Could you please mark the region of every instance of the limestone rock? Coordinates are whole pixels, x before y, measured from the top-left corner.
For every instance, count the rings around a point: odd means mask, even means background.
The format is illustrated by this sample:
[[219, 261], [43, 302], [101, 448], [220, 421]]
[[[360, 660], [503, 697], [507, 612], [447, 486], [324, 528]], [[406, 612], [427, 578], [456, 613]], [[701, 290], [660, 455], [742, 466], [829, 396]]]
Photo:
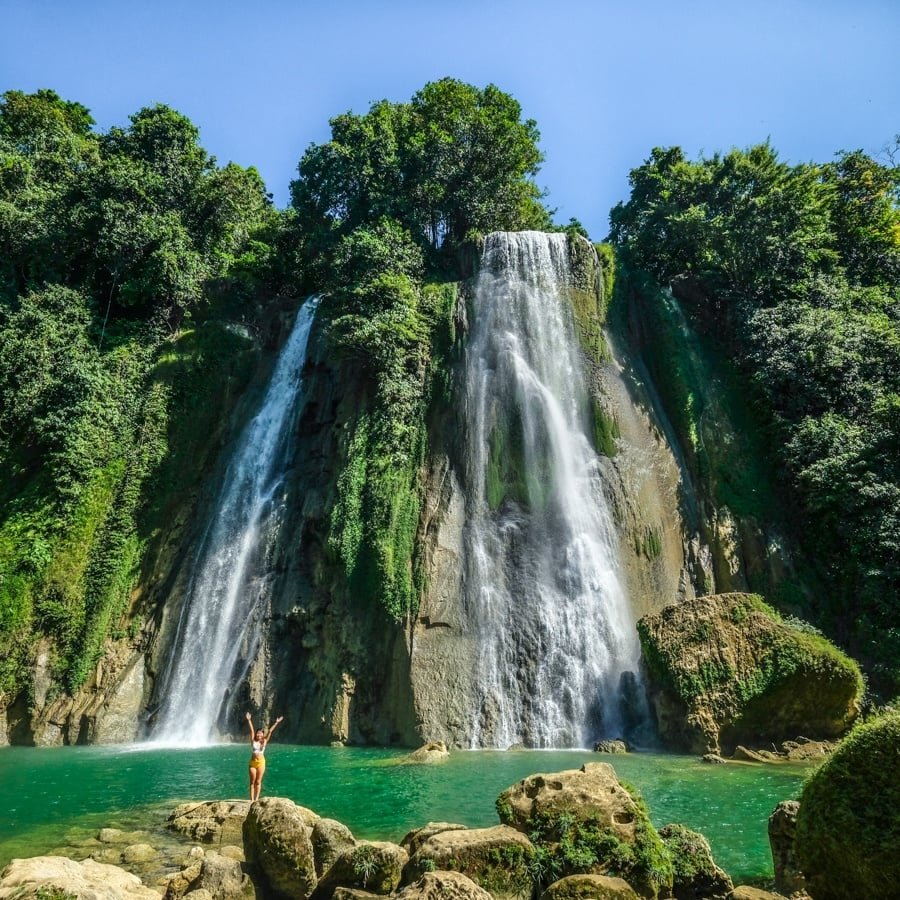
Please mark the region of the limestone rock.
[[733, 749], [739, 744], [761, 746], [785, 740], [799, 733], [828, 738], [844, 734], [858, 715], [863, 682], [857, 665], [827, 640], [787, 624], [757, 595], [733, 593], [693, 598], [641, 619], [638, 626], [660, 735], [668, 745], [698, 753]]
[[629, 752], [628, 746], [624, 740], [617, 739], [615, 740], [604, 740], [597, 743], [594, 747], [594, 751], [599, 753], [614, 754], [625, 754]]
[[768, 834], [773, 860], [776, 890], [786, 894], [805, 890], [805, 882], [797, 861], [794, 847], [797, 818], [800, 805], [798, 801], [781, 801], [768, 819]]
[[311, 839], [314, 852], [316, 873], [319, 878], [330, 869], [339, 856], [345, 851], [351, 850], [356, 846], [356, 842], [349, 828], [336, 820], [325, 818], [319, 818], [312, 828]]
[[339, 886], [335, 890], [332, 896], [333, 900], [378, 900], [382, 896], [377, 894], [357, 888], [343, 886]]
[[152, 846], [146, 843], [135, 843], [127, 846], [121, 853], [122, 863], [131, 864], [147, 862], [154, 859], [159, 855], [157, 850]]
[[639, 900], [638, 895], [624, 879], [596, 874], [578, 874], [568, 876], [553, 883], [542, 894], [540, 900]]
[[188, 896], [193, 896], [197, 890], [206, 890], [217, 900], [240, 900], [244, 898], [251, 900], [256, 894], [249, 877], [244, 874], [240, 862], [211, 850], [205, 856], [201, 864], [198, 878], [191, 886]]
[[409, 860], [408, 852], [394, 843], [362, 841], [342, 852], [323, 876], [314, 894], [314, 900], [326, 900], [331, 897], [337, 887], [359, 888], [380, 895], [388, 894], [396, 889], [400, 882], [403, 870]]
[[534, 851], [532, 843], [524, 834], [506, 825], [487, 828], [444, 831], [434, 834], [422, 843], [403, 873], [404, 884], [416, 881], [432, 870], [451, 870], [461, 872], [497, 898], [530, 898], [533, 884], [527, 865]]
[[141, 842], [141, 839], [147, 837], [147, 833], [142, 831], [135, 831], [127, 832], [114, 828], [101, 828], [98, 833], [97, 838], [101, 843], [108, 844], [131, 844]]
[[248, 866], [257, 870], [272, 891], [295, 900], [307, 900], [316, 888], [317, 880], [311, 836], [310, 812], [283, 798], [267, 797], [252, 804], [243, 825], [244, 848]]
[[411, 857], [416, 853], [422, 844], [434, 835], [446, 831], [461, 830], [465, 830], [466, 826], [454, 823], [432, 822], [428, 822], [425, 826], [407, 833], [401, 841], [401, 845]]
[[661, 829], [659, 834], [672, 859], [674, 871], [673, 896], [678, 900], [724, 900], [733, 889], [732, 880], [714, 861], [709, 843], [703, 835], [677, 824], [670, 824]]
[[702, 762], [710, 764], [726, 764], [727, 761], [721, 756], [715, 753], [705, 753], [702, 758]]
[[226, 800], [224, 801], [204, 801], [180, 804], [168, 818], [168, 827], [192, 840], [205, 843], [240, 845], [242, 840], [242, 826], [250, 807], [250, 802], [246, 800]]
[[[425, 872], [421, 878], [401, 890], [396, 896], [398, 900], [491, 900], [491, 895], [468, 877], [459, 872], [449, 871]], [[336, 893], [335, 900], [339, 900]]]
[[588, 763], [577, 770], [566, 770], [558, 773], [532, 775], [509, 788], [498, 797], [497, 809], [502, 821], [528, 834], [537, 834], [540, 846], [552, 854], [564, 838], [575, 839], [583, 828], [606, 835], [610, 843], [621, 842], [633, 845], [635, 850], [626, 861], [613, 856], [585, 861], [583, 867], [575, 871], [569, 868], [566, 874], [596, 872], [624, 877], [637, 892], [651, 897], [671, 885], [671, 861], [643, 806], [621, 785], [612, 766], [607, 763]]
[[79, 863], [64, 857], [43, 856], [26, 859], [15, 859], [0, 873], [0, 898], [23, 900], [45, 896], [50, 890], [64, 891], [68, 900], [159, 900], [159, 893], [143, 885], [138, 877], [115, 866], [98, 863], [89, 859]]
[[199, 878], [201, 870], [201, 861], [196, 861], [184, 866], [181, 871], [172, 874], [165, 879], [164, 900], [178, 900], [185, 895]]
[[441, 741], [435, 741], [427, 743], [407, 756], [407, 762], [418, 764], [428, 764], [446, 761], [449, 757], [449, 752], [445, 743]]

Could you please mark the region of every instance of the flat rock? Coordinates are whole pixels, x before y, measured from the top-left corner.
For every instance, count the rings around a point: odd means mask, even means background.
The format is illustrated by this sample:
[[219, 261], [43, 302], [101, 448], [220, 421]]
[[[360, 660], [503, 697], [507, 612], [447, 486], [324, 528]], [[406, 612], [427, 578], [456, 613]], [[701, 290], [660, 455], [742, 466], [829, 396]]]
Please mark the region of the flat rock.
[[440, 741], [434, 741], [427, 743], [410, 754], [406, 758], [407, 762], [419, 764], [427, 764], [446, 761], [449, 757], [449, 752], [445, 743]]
[[180, 804], [168, 818], [168, 827], [192, 840], [203, 843], [240, 845], [242, 841], [242, 826], [250, 807], [250, 800], [225, 800], [223, 801], [203, 801]]
[[7, 898], [18, 900], [37, 898], [53, 889], [64, 892], [67, 900], [159, 900], [159, 894], [141, 883], [139, 878], [115, 866], [99, 863], [90, 859], [78, 862], [62, 857], [42, 856], [25, 859], [15, 859], [0, 873], [0, 899]]

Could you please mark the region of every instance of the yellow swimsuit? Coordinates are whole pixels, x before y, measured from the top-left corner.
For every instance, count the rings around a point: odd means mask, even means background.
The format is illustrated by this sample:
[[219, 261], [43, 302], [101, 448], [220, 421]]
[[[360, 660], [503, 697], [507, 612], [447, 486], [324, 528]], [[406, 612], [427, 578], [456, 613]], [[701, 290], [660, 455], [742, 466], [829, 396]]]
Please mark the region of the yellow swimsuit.
[[265, 768], [265, 759], [264, 754], [265, 744], [262, 742], [253, 740], [252, 745], [252, 753], [249, 765], [250, 768], [264, 770]]

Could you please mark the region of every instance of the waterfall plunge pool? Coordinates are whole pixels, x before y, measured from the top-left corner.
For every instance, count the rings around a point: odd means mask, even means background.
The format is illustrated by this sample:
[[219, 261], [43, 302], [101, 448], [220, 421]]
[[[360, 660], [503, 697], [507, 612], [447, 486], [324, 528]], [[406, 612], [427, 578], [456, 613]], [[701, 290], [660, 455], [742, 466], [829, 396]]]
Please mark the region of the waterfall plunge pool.
[[[643, 753], [611, 756], [582, 751], [454, 751], [446, 762], [432, 765], [404, 765], [405, 751], [367, 748], [334, 748], [280, 745], [270, 744], [263, 796], [282, 796], [346, 824], [358, 838], [400, 840], [407, 831], [431, 821], [451, 821], [478, 828], [498, 823], [493, 801], [503, 789], [530, 774], [580, 767], [585, 761], [611, 762], [620, 778], [641, 790], [657, 827], [676, 821], [703, 833], [710, 840], [716, 860], [738, 883], [771, 877], [772, 865], [767, 836], [767, 819], [778, 801], [795, 797], [810, 766], [738, 764], [708, 765], [693, 757]], [[3, 748], [0, 758], [0, 869], [12, 858], [37, 855], [95, 836], [100, 827], [147, 830], [152, 834], [162, 832], [168, 813], [181, 801], [246, 797], [248, 751], [242, 743], [199, 748], [163, 749], [144, 744], [127, 747]]]

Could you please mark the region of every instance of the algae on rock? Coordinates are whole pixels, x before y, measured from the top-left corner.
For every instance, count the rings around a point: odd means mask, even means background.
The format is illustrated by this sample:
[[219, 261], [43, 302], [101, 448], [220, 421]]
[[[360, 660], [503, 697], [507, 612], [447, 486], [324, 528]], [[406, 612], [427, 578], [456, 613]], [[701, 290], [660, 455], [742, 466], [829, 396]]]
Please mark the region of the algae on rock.
[[858, 665], [823, 637], [782, 618], [757, 595], [734, 593], [698, 597], [639, 620], [638, 628], [660, 734], [667, 745], [700, 753], [734, 748], [737, 744], [781, 741], [799, 735], [835, 737], [845, 732], [857, 717], [864, 684]]

